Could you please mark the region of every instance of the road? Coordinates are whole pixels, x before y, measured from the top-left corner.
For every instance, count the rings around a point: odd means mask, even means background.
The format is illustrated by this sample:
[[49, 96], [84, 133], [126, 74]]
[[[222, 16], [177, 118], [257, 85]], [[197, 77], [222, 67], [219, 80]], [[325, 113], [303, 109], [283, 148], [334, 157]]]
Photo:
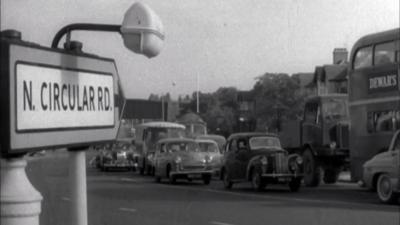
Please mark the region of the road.
[[[371, 224], [400, 225], [400, 207], [396, 205], [385, 205], [380, 203], [375, 194], [350, 183], [340, 183], [333, 185], [323, 185], [317, 188], [303, 188], [297, 193], [290, 193], [287, 187], [277, 186], [268, 186], [264, 192], [254, 192], [247, 183], [235, 185], [231, 191], [224, 190], [221, 181], [213, 180], [210, 185], [204, 185], [200, 182], [190, 182], [182, 181], [175, 185], [164, 183], [158, 184], [150, 177], [143, 177], [130, 171], [121, 171], [101, 172], [89, 167], [87, 171], [88, 206], [88, 219], [90, 225], [119, 225], [136, 224], [145, 225], [149, 224], [176, 225], [192, 224], [199, 225], [229, 225], [304, 224], [311, 225], [326, 224], [339, 225], [348, 224], [355, 225], [360, 224], [364, 225]], [[46, 153], [46, 155], [33, 157], [28, 160], [27, 174], [32, 183], [44, 196], [40, 218], [40, 225], [69, 225], [70, 221], [68, 212], [70, 201], [68, 194], [68, 154], [64, 151]], [[93, 152], [87, 152], [87, 161], [93, 156]]]

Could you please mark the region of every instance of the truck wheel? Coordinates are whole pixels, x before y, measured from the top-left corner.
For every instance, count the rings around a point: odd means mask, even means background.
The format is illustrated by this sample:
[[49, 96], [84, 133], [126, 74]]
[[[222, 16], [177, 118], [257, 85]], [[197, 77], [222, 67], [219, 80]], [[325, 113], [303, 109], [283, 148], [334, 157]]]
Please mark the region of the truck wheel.
[[310, 149], [306, 149], [303, 154], [304, 166], [304, 182], [306, 186], [311, 187], [315, 187], [319, 185], [320, 181], [320, 167], [318, 166], [313, 154]]
[[292, 192], [296, 192], [299, 191], [301, 184], [301, 178], [293, 178], [289, 183], [289, 187]]
[[231, 189], [233, 185], [233, 182], [230, 180], [228, 172], [225, 170], [223, 173], [223, 180], [224, 188], [227, 189]]
[[324, 175], [323, 180], [325, 184], [331, 184], [336, 183], [339, 176], [340, 170], [336, 169], [325, 169], [324, 171]]
[[262, 178], [261, 173], [259, 170], [253, 170], [251, 174], [251, 183], [254, 190], [258, 191], [262, 191], [266, 186], [266, 181]]
[[382, 202], [391, 204], [396, 203], [396, 202], [398, 199], [398, 195], [395, 193], [394, 192], [392, 184], [390, 180], [390, 177], [386, 174], [381, 174], [378, 179], [377, 184], [377, 193], [379, 198]]

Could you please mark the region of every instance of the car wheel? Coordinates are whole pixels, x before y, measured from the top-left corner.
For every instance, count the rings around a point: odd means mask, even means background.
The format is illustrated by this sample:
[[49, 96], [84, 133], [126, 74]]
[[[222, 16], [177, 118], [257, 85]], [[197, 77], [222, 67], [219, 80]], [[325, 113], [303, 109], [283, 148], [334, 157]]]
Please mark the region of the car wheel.
[[325, 169], [324, 171], [324, 175], [323, 180], [325, 184], [331, 184], [336, 183], [339, 176], [340, 170], [338, 169]]
[[301, 179], [299, 178], [293, 178], [289, 183], [289, 185], [290, 191], [295, 192], [299, 191], [301, 184]]
[[161, 181], [161, 176], [155, 176], [155, 181], [156, 183], [160, 183]]
[[253, 170], [251, 174], [251, 183], [254, 190], [259, 191], [263, 190], [266, 186], [266, 182], [262, 177], [261, 171], [259, 170]]
[[303, 154], [304, 166], [304, 182], [306, 186], [311, 187], [315, 187], [319, 185], [320, 181], [320, 167], [318, 166], [313, 154], [310, 149], [306, 149]]
[[398, 195], [395, 193], [394, 192], [392, 184], [390, 180], [390, 177], [386, 174], [381, 174], [378, 179], [377, 184], [377, 193], [380, 200], [385, 203], [396, 203], [396, 202], [398, 199]]
[[227, 171], [224, 171], [223, 176], [223, 180], [224, 188], [227, 189], [231, 189], [233, 185], [233, 182], [230, 180], [229, 175]]
[[167, 173], [168, 180], [169, 178], [169, 182], [170, 184], [174, 184], [176, 183], [176, 179], [174, 175], [171, 174], [171, 169], [169, 165], [168, 164], [166, 175]]
[[203, 174], [202, 180], [203, 178], [203, 182], [205, 185], [209, 185], [211, 180], [211, 175], [205, 174], [204, 176]]

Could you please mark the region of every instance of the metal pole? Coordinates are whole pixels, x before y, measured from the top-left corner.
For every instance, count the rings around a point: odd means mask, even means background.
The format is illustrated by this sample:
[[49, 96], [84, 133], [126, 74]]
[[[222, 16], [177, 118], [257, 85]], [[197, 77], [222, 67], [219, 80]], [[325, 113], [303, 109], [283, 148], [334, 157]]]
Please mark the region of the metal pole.
[[197, 89], [196, 93], [197, 105], [196, 103], [197, 107], [197, 111], [196, 109], [197, 114], [199, 114], [199, 76], [197, 71], [196, 75], [197, 81]]
[[0, 215], [0, 225], [39, 225], [39, 215], [41, 211], [41, 206], [42, 196], [31, 184], [26, 175], [25, 168], [27, 164], [26, 160], [22, 156], [17, 158], [5, 159], [1, 158], [0, 165], [1, 180], [0, 187], [1, 192], [0, 197], [0, 204], [1, 208]]
[[162, 109], [162, 121], [165, 121], [164, 116], [165, 115], [164, 108], [164, 98], [161, 94]]
[[71, 225], [88, 225], [87, 212], [87, 198], [86, 175], [86, 165], [85, 158], [86, 160], [85, 152], [83, 148], [77, 149], [68, 149], [69, 153], [69, 181], [70, 199]]

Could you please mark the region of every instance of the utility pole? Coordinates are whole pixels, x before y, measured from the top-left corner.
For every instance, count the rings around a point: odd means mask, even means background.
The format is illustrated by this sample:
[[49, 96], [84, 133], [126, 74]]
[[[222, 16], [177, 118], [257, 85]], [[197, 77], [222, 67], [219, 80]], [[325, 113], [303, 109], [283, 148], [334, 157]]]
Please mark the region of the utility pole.
[[197, 104], [196, 111], [198, 115], [199, 113], [199, 75], [197, 71], [196, 73], [196, 77], [197, 83], [196, 81], [197, 85], [196, 98], [197, 99], [196, 104], [197, 102], [196, 106]]

